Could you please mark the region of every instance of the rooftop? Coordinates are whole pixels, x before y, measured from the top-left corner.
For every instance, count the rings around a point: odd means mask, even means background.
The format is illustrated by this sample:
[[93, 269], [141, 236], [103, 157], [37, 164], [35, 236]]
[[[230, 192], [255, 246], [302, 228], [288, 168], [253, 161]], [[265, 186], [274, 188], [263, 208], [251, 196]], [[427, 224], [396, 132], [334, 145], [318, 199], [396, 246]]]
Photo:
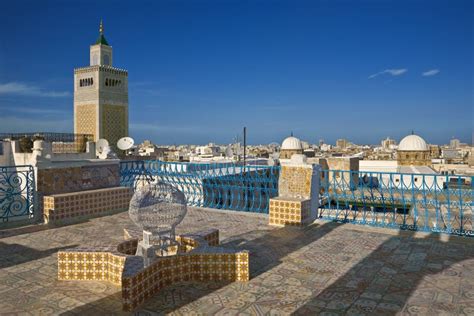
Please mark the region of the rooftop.
[[[474, 309], [474, 250], [470, 239], [453, 236], [410, 232], [320, 221], [305, 228], [288, 227], [278, 228], [268, 226], [268, 218], [264, 215], [195, 208], [190, 208], [187, 217], [178, 227], [178, 233], [196, 231], [208, 228], [219, 228], [221, 245], [251, 251], [251, 280], [247, 283], [190, 283], [171, 286], [156, 295], [138, 310], [149, 316], [164, 312], [179, 314], [234, 314], [238, 313], [259, 314], [319, 314], [323, 312], [392, 315], [396, 313], [435, 314], [470, 314]], [[121, 314], [120, 288], [108, 283], [98, 282], [70, 282], [57, 280], [57, 251], [74, 246], [94, 246], [122, 241], [123, 228], [134, 227], [127, 213], [123, 212], [77, 224], [50, 229], [43, 226], [30, 226], [0, 231], [0, 290], [2, 294], [0, 310], [7, 313], [41, 314], [56, 314], [67, 312], [72, 315]]]

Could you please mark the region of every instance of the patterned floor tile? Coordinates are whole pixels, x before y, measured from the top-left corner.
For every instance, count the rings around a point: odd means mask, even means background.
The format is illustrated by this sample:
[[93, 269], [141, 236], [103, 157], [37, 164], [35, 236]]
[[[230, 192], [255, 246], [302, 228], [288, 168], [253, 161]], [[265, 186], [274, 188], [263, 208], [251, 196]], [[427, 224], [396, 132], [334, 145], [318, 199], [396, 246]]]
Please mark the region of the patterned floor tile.
[[[474, 240], [452, 237], [443, 239], [436, 235], [420, 237], [412, 233], [389, 230], [322, 222], [303, 228], [276, 228], [267, 226], [268, 218], [262, 215], [250, 215], [234, 212], [191, 208], [182, 224], [177, 229], [179, 233], [196, 231], [208, 228], [220, 229], [221, 242], [224, 246], [250, 250], [251, 254], [251, 280], [247, 283], [217, 284], [183, 283], [168, 288], [153, 297], [137, 311], [136, 316], [152, 316], [167, 313], [174, 315], [348, 315], [474, 315]], [[121, 213], [78, 224], [51, 229], [32, 227], [0, 232], [0, 312], [30, 315], [128, 315], [121, 310], [119, 289], [111, 284], [96, 282], [77, 282], [57, 281], [56, 254], [58, 250], [73, 246], [93, 246], [113, 244], [123, 239], [123, 228], [133, 227], [127, 213]]]

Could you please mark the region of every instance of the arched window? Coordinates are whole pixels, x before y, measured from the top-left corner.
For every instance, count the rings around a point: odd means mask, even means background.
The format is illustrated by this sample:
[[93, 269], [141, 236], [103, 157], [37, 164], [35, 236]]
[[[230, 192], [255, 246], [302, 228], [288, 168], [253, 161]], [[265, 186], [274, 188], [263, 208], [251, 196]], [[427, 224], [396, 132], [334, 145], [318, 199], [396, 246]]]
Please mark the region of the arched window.
[[93, 78], [91, 78], [91, 85], [93, 85]]
[[108, 78], [106, 78], [105, 81], [105, 86], [108, 86]]

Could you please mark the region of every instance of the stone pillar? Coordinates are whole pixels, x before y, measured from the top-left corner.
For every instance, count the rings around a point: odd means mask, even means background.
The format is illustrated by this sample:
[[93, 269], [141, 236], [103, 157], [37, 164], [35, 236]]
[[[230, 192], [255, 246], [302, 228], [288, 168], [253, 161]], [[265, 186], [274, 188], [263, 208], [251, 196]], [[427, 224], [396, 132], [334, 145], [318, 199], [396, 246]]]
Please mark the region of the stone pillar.
[[305, 155], [300, 154], [296, 154], [287, 162], [282, 162], [281, 171], [279, 179], [279, 196], [270, 199], [269, 216], [269, 224], [276, 226], [299, 226], [311, 223], [316, 219], [319, 206], [319, 186], [321, 166], [307, 163]]

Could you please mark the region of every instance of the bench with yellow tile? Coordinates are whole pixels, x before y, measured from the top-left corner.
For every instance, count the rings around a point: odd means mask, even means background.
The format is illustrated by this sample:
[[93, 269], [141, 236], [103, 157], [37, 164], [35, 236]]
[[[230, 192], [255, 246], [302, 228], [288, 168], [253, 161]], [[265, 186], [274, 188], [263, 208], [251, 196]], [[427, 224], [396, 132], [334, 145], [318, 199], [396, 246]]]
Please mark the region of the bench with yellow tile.
[[59, 225], [84, 219], [111, 214], [119, 211], [128, 210], [130, 200], [133, 194], [133, 189], [126, 187], [114, 187], [110, 188], [98, 189], [92, 190], [43, 196], [44, 206], [44, 216], [45, 222], [50, 224]]

